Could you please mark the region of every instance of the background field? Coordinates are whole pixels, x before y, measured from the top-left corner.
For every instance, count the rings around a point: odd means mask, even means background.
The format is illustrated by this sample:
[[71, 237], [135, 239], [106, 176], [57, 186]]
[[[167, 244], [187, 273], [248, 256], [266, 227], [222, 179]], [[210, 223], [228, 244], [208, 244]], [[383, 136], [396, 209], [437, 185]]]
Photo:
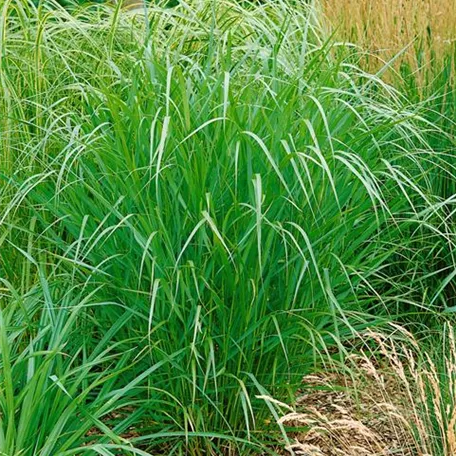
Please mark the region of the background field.
[[435, 64], [436, 60], [440, 62], [450, 58], [454, 52], [456, 33], [454, 25], [454, 18], [456, 14], [456, 2], [452, 0], [444, 0], [436, 2], [431, 0], [405, 1], [385, 0], [364, 0], [358, 1], [346, 0], [338, 2], [323, 0], [321, 4], [326, 15], [334, 26], [338, 35], [344, 37], [351, 42], [358, 44], [365, 50], [377, 55], [381, 60], [388, 60], [401, 51], [407, 49], [408, 62], [412, 64], [415, 70], [422, 67], [427, 67]]

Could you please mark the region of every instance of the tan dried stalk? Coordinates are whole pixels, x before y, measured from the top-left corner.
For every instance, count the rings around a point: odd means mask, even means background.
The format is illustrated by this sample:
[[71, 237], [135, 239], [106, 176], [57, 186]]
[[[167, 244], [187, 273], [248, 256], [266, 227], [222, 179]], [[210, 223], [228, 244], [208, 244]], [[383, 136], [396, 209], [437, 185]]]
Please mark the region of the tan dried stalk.
[[[318, 392], [305, 395], [300, 402], [301, 411], [289, 413], [280, 419], [281, 424], [308, 427], [309, 431], [295, 436], [295, 443], [288, 448], [298, 454], [313, 454], [352, 456], [378, 456], [392, 454], [411, 456], [454, 456], [456, 452], [456, 348], [454, 328], [448, 324], [444, 327], [443, 344], [435, 353], [425, 353], [412, 334], [397, 325], [393, 329], [388, 335], [368, 330], [361, 338], [366, 347], [360, 354], [350, 356], [344, 369], [351, 374], [327, 372], [318, 376], [309, 376], [306, 380], [319, 387]], [[321, 388], [326, 385], [328, 389], [326, 401]], [[339, 392], [341, 386], [350, 387], [343, 393]], [[386, 428], [389, 436], [383, 435]]]
[[381, 65], [381, 61], [387, 61], [403, 49], [410, 46], [409, 52], [405, 53], [405, 59], [415, 70], [422, 66], [424, 62], [430, 63], [433, 59], [439, 61], [445, 58], [449, 53], [454, 52], [456, 36], [455, 20], [456, 16], [456, 0], [343, 0], [339, 1], [329, 0], [320, 0], [325, 14], [341, 39], [354, 42], [378, 57], [368, 61], [369, 66], [374, 67]]

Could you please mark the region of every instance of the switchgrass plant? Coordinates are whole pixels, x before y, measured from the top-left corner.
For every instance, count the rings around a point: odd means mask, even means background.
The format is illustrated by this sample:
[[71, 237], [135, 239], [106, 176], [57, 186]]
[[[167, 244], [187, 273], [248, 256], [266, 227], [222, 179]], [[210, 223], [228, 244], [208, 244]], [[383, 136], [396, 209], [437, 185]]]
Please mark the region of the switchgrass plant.
[[[0, 81], [3, 95], [1, 99], [0, 277], [2, 281], [2, 350], [0, 378], [0, 452], [25, 455], [116, 454], [240, 454], [274, 452], [280, 436], [270, 422], [278, 414], [273, 398], [291, 402], [303, 375], [314, 370], [322, 358], [343, 355], [343, 341], [368, 325], [379, 324], [395, 316], [420, 321], [452, 309], [454, 266], [454, 195], [442, 195], [437, 188], [440, 182], [453, 179], [454, 173], [447, 151], [431, 145], [431, 138], [452, 142], [449, 132], [423, 115], [426, 110], [374, 75], [360, 69], [341, 53], [330, 52], [333, 45], [321, 29], [315, 8], [280, 1], [254, 5], [196, 0], [173, 8], [152, 4], [147, 12], [123, 13], [119, 7], [64, 8], [2, 1]], [[33, 418], [31, 405], [50, 412], [45, 423]]]
[[[3, 280], [2, 305], [0, 312], [0, 349], [2, 357], [1, 372], [0, 407], [2, 411], [0, 423], [0, 441], [1, 455], [26, 454], [52, 455], [59, 454], [86, 454], [92, 448], [99, 448], [98, 454], [111, 454], [108, 448], [117, 449], [125, 447], [129, 450], [131, 446], [122, 436], [142, 412], [137, 406], [137, 397], [133, 394], [138, 383], [148, 374], [146, 370], [136, 377], [124, 375], [125, 371], [133, 368], [138, 361], [133, 340], [114, 341], [116, 333], [129, 322], [129, 311], [112, 327], [101, 326], [89, 312], [92, 307], [110, 304], [95, 301], [94, 293], [86, 293], [82, 290], [68, 288], [65, 282], [59, 291], [57, 282], [49, 283], [43, 277], [40, 282], [20, 296], [10, 283]], [[122, 454], [141, 454], [132, 450]], [[100, 336], [94, 341], [96, 332]], [[151, 365], [149, 373], [155, 369]]]

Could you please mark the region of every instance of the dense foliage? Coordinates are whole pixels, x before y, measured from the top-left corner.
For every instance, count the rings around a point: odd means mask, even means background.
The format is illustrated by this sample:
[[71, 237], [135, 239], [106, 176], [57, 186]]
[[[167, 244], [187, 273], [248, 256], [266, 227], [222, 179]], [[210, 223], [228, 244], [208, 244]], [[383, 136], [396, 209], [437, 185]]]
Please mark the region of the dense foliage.
[[225, 1], [194, 1], [171, 8], [151, 5], [149, 18], [103, 7], [66, 10], [55, 5], [2, 2], [0, 84], [0, 452], [10, 455], [153, 454], [240, 454], [274, 452], [278, 441], [277, 400], [291, 402], [303, 375], [318, 368], [326, 358], [344, 356], [343, 342], [365, 327], [394, 319], [426, 324], [453, 310], [455, 303], [455, 174], [453, 124], [431, 100], [415, 99], [356, 66], [351, 49], [336, 47], [321, 29], [317, 10], [280, 1], [246, 7]]

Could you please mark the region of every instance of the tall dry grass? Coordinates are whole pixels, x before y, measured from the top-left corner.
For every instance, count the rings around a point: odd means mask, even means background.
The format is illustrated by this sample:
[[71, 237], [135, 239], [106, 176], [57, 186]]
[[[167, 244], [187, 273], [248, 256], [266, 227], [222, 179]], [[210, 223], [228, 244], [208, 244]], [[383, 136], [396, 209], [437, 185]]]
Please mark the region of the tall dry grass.
[[385, 456], [393, 454], [404, 456], [454, 456], [456, 452], [456, 343], [454, 326], [445, 323], [440, 334], [433, 337], [432, 342], [426, 346], [401, 326], [392, 325], [393, 332], [381, 333], [368, 330], [359, 340], [363, 346], [359, 354], [350, 354], [344, 367], [339, 366], [317, 375], [305, 377], [304, 395], [298, 402], [297, 410], [283, 416], [278, 422], [294, 430], [299, 429], [303, 431], [292, 436], [293, 442], [289, 448], [296, 454], [311, 454], [315, 456]]
[[415, 70], [424, 66], [444, 60], [449, 54], [453, 54], [455, 49], [456, 31], [455, 21], [456, 15], [456, 0], [345, 0], [341, 1], [327, 0], [321, 0], [323, 9], [332, 26], [336, 28], [336, 34], [342, 39], [352, 41], [370, 52], [372, 56], [369, 60], [370, 67], [379, 65], [383, 61], [387, 61], [403, 49], [408, 48], [405, 59]]

